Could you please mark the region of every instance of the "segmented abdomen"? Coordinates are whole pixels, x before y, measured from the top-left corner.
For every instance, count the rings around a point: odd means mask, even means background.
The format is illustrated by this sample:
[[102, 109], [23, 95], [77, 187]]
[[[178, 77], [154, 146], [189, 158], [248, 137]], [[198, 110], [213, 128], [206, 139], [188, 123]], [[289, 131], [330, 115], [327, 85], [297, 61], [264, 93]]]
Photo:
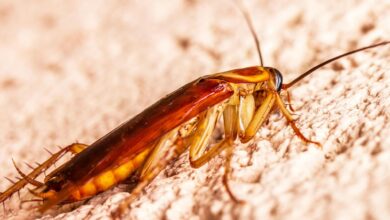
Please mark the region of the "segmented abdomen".
[[91, 197], [112, 187], [116, 185], [120, 182], [126, 179], [135, 171], [142, 166], [149, 153], [151, 149], [147, 149], [141, 153], [131, 160], [115, 168], [105, 171], [89, 180], [83, 185], [72, 192], [70, 197], [68, 198], [69, 202], [74, 201], [79, 201]]

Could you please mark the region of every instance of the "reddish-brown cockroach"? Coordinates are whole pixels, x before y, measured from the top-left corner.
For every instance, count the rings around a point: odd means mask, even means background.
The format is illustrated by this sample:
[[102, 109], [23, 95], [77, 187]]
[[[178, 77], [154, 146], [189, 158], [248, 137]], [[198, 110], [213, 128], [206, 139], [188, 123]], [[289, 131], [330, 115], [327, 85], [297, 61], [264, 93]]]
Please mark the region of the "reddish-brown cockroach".
[[[225, 173], [223, 179], [223, 183], [232, 200], [236, 200], [228, 185], [228, 174], [230, 170], [230, 161], [235, 140], [239, 139], [243, 144], [251, 140], [273, 110], [278, 109], [287, 120], [297, 136], [305, 142], [319, 145], [319, 143], [306, 138], [297, 127], [280, 94], [281, 90], [285, 91], [316, 70], [331, 62], [346, 56], [368, 49], [389, 44], [390, 40], [357, 49], [324, 61], [305, 72], [289, 83], [283, 84], [282, 74], [275, 68], [263, 66], [259, 43], [249, 18], [245, 12], [245, 17], [255, 41], [260, 59], [260, 66], [255, 66], [232, 70], [205, 76], [187, 84], [157, 102], [136, 116], [107, 134], [89, 146], [77, 143], [69, 145], [53, 155], [28, 174], [24, 174], [15, 166], [22, 178], [0, 195], [0, 202], [3, 202], [26, 185], [30, 184], [36, 187], [31, 193], [44, 201], [39, 210], [43, 212], [55, 205], [85, 200], [116, 185], [133, 175], [137, 176], [138, 182], [129, 198], [125, 199], [113, 214], [118, 217], [127, 210], [129, 205], [169, 162], [189, 148], [189, 160], [192, 167], [199, 168], [222, 151], [226, 151]], [[70, 160], [47, 175], [42, 183], [35, 179], [51, 166], [68, 151], [76, 155]], [[209, 147], [208, 143], [219, 117], [223, 117], [224, 133], [224, 139]]]

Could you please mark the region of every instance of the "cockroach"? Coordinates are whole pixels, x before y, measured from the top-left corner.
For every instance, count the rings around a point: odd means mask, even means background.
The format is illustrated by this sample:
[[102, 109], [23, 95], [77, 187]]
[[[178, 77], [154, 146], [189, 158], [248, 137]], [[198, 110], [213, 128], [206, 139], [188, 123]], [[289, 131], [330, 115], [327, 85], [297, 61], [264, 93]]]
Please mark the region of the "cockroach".
[[[132, 176], [137, 176], [137, 183], [130, 196], [123, 201], [113, 213], [113, 217], [119, 217], [127, 211], [130, 203], [135, 200], [146, 186], [166, 167], [169, 162], [178, 157], [188, 149], [190, 166], [198, 169], [224, 150], [226, 154], [225, 171], [223, 181], [226, 191], [233, 200], [238, 202], [228, 184], [228, 175], [230, 171], [230, 162], [234, 147], [234, 141], [239, 140], [242, 144], [251, 141], [273, 110], [279, 110], [295, 133], [302, 141], [320, 146], [320, 144], [305, 137], [296, 125], [294, 119], [281, 95], [281, 91], [286, 91], [316, 70], [334, 61], [358, 52], [388, 44], [390, 41], [385, 41], [350, 51], [327, 60], [309, 69], [287, 84], [284, 84], [281, 72], [275, 68], [264, 66], [259, 42], [248, 14], [241, 8], [255, 42], [261, 65], [227, 71], [205, 76], [191, 82], [168, 95], [90, 145], [75, 143], [63, 148], [43, 163], [34, 168], [29, 174], [25, 174], [15, 165], [22, 178], [0, 195], [0, 199], [2, 203], [28, 184], [35, 186], [31, 193], [42, 200], [43, 204], [38, 208], [42, 213], [55, 205], [70, 203], [85, 200], [111, 188]], [[47, 175], [42, 183], [35, 179], [68, 152], [75, 154], [70, 160]], [[222, 140], [210, 146], [209, 141], [217, 123], [221, 117], [223, 119], [224, 135]]]

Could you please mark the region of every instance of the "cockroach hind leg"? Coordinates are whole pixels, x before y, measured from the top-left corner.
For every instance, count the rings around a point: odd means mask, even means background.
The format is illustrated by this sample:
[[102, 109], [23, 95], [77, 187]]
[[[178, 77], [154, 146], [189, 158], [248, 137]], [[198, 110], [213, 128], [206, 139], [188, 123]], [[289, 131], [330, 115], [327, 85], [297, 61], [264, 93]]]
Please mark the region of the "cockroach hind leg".
[[44, 184], [32, 178], [25, 174], [19, 169], [14, 160], [13, 158], [12, 161], [15, 168], [19, 174], [22, 178], [20, 179], [23, 179], [29, 183], [37, 187], [40, 187], [44, 185]]
[[66, 147], [67, 149], [68, 147], [69, 151], [73, 153], [73, 154], [77, 154], [81, 152], [89, 146], [86, 144], [84, 144], [76, 142], [77, 143], [74, 143]]
[[[7, 177], [3, 177], [11, 183], [11, 184], [15, 184], [16, 182], [11, 179]], [[1, 193], [0, 194], [0, 195], [4, 193], [3, 192]]]
[[43, 149], [51, 155], [53, 155], [53, 153], [49, 150], [46, 148]]
[[80, 152], [85, 149], [87, 145], [78, 143], [75, 143], [62, 148], [57, 152], [51, 155], [45, 162], [41, 163], [35, 163], [38, 165], [34, 168], [33, 166], [29, 165], [29, 167], [33, 169], [30, 173], [26, 174], [20, 171], [20, 169], [16, 166], [15, 166], [18, 172], [21, 177], [17, 177], [18, 181], [14, 181], [6, 177], [12, 184], [8, 189], [0, 194], [0, 203], [3, 202], [9, 198], [15, 193], [19, 193], [22, 188], [28, 184], [31, 184], [35, 186], [41, 186], [42, 183], [35, 180], [37, 177], [43, 173], [49, 168], [67, 152], [71, 152], [75, 154]]
[[24, 162], [26, 166], [27, 166], [31, 169], [34, 170], [35, 168], [33, 166], [26, 162]]

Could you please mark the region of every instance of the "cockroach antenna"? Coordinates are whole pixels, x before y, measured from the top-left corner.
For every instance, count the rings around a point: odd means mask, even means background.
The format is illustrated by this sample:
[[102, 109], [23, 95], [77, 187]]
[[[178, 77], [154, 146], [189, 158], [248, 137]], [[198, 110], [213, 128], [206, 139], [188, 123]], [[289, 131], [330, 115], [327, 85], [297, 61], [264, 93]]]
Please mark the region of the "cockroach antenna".
[[299, 76], [289, 83], [285, 84], [282, 85], [282, 89], [286, 89], [285, 90], [289, 88], [300, 81], [304, 78], [309, 75], [316, 70], [334, 61], [352, 54], [356, 53], [369, 49], [385, 45], [390, 43], [390, 41], [386, 41], [379, 43], [368, 46], [353, 50], [337, 56], [329, 59], [311, 68]]
[[246, 22], [251, 32], [251, 34], [254, 40], [259, 58], [261, 68], [262, 67], [264, 66], [263, 59], [261, 51], [260, 42], [258, 38], [255, 30], [253, 24], [252, 20], [248, 12], [244, 6], [238, 0], [234, 0], [235, 4], [236, 4], [240, 11], [243, 15]]

